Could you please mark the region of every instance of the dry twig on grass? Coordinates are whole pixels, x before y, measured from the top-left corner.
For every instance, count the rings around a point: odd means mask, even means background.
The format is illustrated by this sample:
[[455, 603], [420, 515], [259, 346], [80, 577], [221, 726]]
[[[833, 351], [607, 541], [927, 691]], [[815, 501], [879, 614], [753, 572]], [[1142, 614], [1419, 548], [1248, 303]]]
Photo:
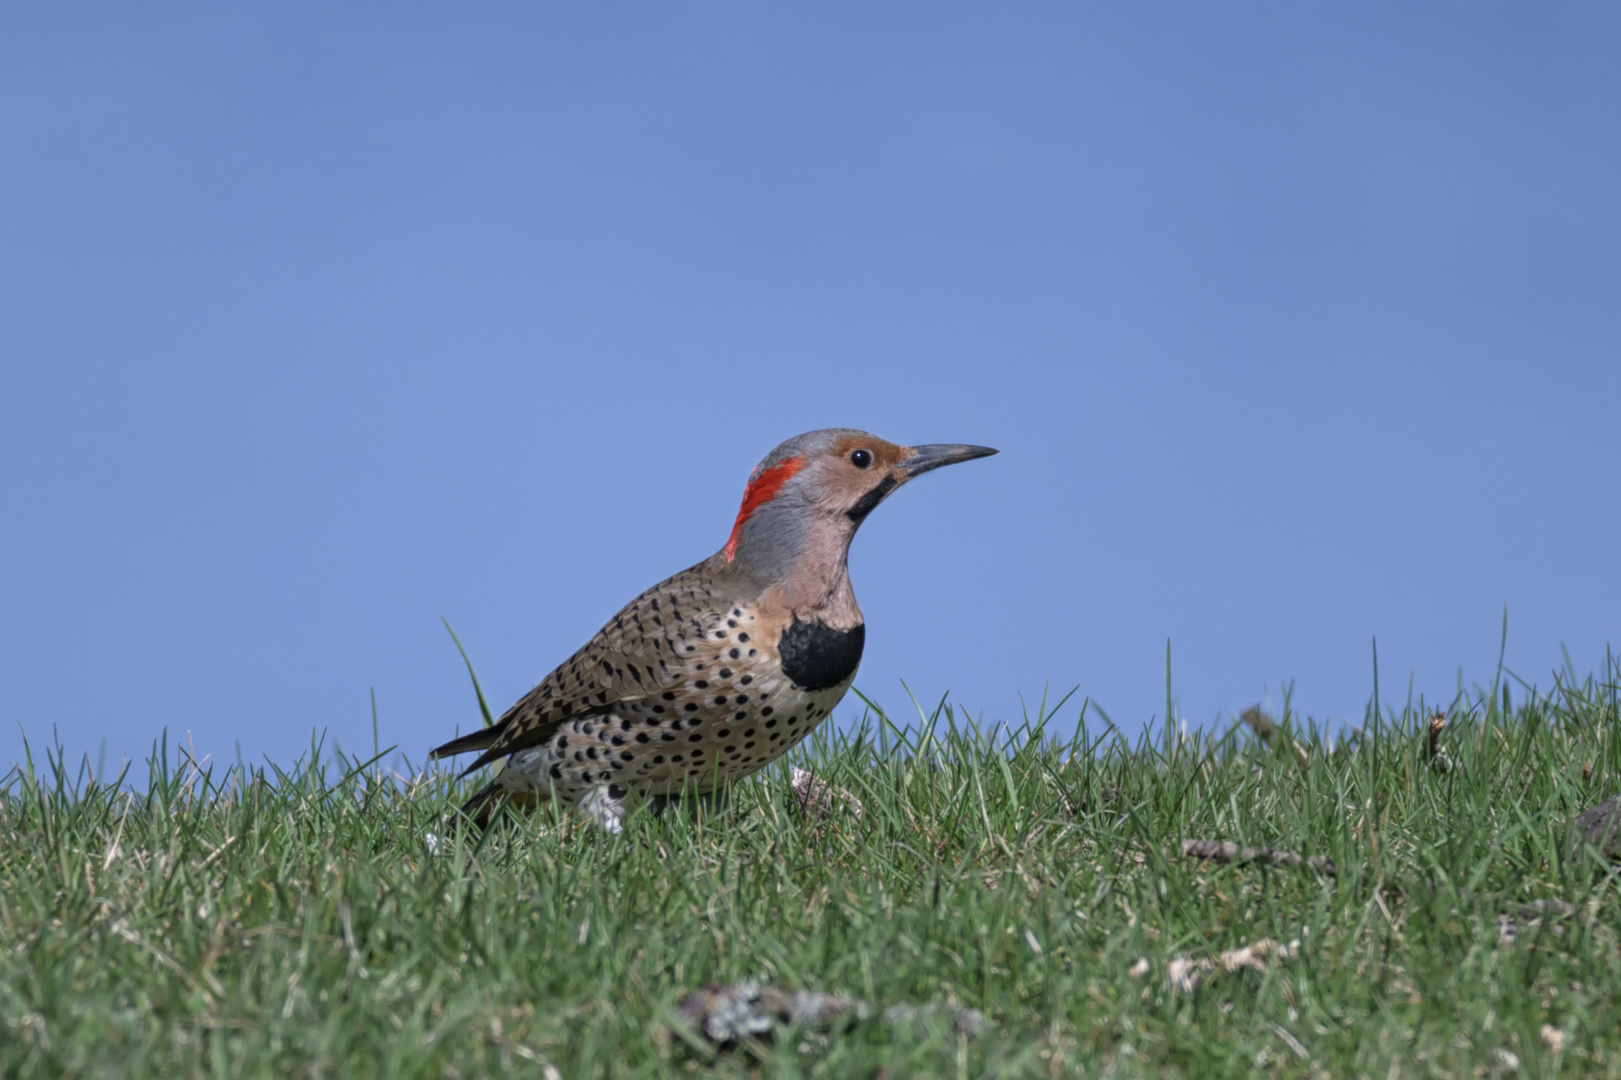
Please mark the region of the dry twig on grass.
[[1224, 863], [1245, 864], [1255, 862], [1279, 866], [1296, 867], [1303, 866], [1328, 876], [1336, 876], [1337, 870], [1333, 861], [1325, 856], [1304, 857], [1294, 852], [1265, 848], [1244, 847], [1229, 841], [1201, 840], [1183, 840], [1181, 847], [1182, 856]]

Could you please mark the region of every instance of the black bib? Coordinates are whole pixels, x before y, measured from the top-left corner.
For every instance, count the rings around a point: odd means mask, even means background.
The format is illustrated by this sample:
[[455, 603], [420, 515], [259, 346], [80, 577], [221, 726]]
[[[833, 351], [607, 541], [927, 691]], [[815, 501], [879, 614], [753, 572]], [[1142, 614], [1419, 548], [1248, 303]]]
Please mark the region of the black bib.
[[864, 623], [847, 630], [835, 630], [820, 622], [803, 622], [795, 619], [781, 635], [778, 646], [783, 672], [795, 686], [807, 691], [820, 691], [840, 685], [851, 677], [859, 665], [864, 645]]

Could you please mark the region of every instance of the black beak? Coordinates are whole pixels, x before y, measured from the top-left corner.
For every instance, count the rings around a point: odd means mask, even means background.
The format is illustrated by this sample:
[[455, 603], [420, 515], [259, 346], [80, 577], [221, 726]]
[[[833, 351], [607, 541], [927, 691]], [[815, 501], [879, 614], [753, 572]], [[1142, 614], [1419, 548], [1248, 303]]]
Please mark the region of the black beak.
[[911, 455], [896, 466], [909, 479], [940, 467], [996, 454], [997, 450], [981, 446], [954, 444], [935, 444], [913, 447]]
[[912, 447], [910, 455], [895, 466], [846, 513], [852, 520], [859, 523], [885, 498], [900, 485], [921, 474], [943, 466], [996, 454], [998, 450], [979, 446], [956, 444], [937, 444]]

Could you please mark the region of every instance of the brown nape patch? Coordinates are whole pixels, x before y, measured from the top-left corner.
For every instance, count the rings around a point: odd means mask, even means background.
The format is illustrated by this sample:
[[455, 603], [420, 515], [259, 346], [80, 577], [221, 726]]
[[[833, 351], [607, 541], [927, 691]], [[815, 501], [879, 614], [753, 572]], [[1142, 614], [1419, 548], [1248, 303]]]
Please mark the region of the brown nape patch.
[[[908, 478], [894, 469], [911, 455], [911, 448], [897, 445], [869, 435], [854, 434], [838, 439], [831, 450], [824, 455], [824, 468], [819, 471], [821, 501], [837, 512], [843, 513], [881, 483], [886, 476], [893, 476], [896, 487]], [[863, 469], [852, 463], [851, 455], [860, 448], [870, 451], [873, 457], [872, 463]]]

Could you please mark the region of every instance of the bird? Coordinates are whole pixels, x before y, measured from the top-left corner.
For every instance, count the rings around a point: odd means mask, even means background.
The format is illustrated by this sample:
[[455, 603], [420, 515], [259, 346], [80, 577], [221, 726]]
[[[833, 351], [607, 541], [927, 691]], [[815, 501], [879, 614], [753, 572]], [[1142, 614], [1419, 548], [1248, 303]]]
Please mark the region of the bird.
[[858, 429], [832, 428], [803, 433], [778, 445], [751, 472], [731, 532], [717, 553], [647, 589], [614, 615], [601, 630], [493, 723], [432, 749], [431, 759], [479, 751], [462, 777], [505, 758], [499, 772], [461, 806], [466, 817], [486, 829], [503, 806], [526, 809], [553, 798], [614, 833], [636, 798], [666, 801], [686, 794], [713, 798], [784, 754], [828, 716], [853, 682], [864, 648], [865, 625], [846, 566], [851, 540], [873, 510], [900, 487], [928, 471], [998, 453], [989, 447], [962, 444], [898, 445]]

